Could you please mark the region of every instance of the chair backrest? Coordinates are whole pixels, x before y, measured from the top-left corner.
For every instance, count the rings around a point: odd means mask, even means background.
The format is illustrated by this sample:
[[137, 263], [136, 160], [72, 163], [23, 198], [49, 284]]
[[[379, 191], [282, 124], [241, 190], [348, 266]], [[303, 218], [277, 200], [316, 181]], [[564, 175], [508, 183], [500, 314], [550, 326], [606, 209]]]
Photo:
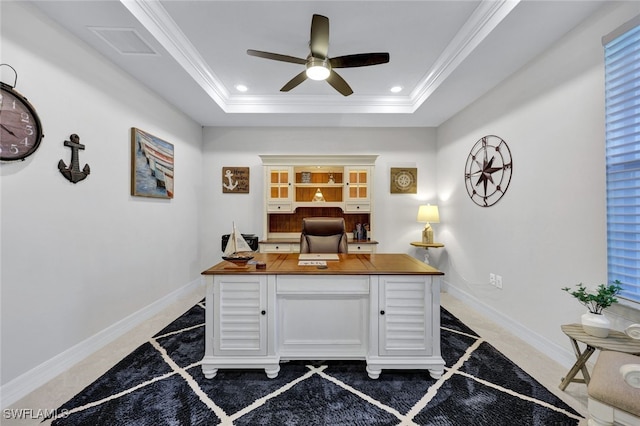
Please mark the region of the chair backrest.
[[303, 218], [302, 229], [300, 241], [300, 253], [348, 253], [347, 235], [345, 228], [345, 223], [343, 218], [327, 217], [311, 217], [307, 218]]

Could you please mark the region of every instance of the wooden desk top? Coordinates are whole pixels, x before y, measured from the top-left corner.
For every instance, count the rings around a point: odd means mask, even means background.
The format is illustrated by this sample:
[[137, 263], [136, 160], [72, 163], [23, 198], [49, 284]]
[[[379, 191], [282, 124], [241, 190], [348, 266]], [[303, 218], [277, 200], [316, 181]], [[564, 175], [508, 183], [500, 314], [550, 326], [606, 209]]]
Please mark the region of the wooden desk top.
[[201, 273], [205, 275], [240, 274], [285, 275], [444, 275], [442, 272], [406, 254], [339, 254], [340, 261], [326, 261], [327, 269], [318, 269], [315, 265], [303, 266], [298, 266], [298, 253], [255, 253], [253, 261], [266, 262], [266, 269], [256, 269], [255, 264], [248, 264], [246, 268], [236, 268], [229, 262], [223, 261]]
[[622, 332], [611, 330], [608, 337], [604, 338], [595, 337], [588, 334], [584, 331], [581, 324], [567, 324], [561, 326], [562, 331], [568, 336], [573, 339], [600, 350], [608, 350], [633, 354], [640, 354], [640, 340], [633, 339]]

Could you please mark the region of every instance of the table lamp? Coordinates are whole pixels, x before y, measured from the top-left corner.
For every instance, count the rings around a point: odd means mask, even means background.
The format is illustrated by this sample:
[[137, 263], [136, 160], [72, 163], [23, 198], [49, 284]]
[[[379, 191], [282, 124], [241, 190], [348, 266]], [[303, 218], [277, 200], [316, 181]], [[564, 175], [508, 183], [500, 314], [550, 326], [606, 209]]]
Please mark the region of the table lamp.
[[426, 223], [425, 227], [422, 233], [422, 242], [430, 244], [434, 242], [433, 234], [433, 230], [430, 223], [439, 223], [439, 214], [438, 207], [434, 205], [421, 205], [418, 212], [417, 217], [417, 222], [422, 223]]

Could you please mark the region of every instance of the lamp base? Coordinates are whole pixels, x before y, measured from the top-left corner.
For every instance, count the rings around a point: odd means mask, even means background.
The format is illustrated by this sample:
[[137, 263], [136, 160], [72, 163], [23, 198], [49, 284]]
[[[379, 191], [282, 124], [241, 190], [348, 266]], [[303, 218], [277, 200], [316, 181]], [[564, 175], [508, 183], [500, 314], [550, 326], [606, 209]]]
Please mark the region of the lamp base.
[[433, 230], [432, 228], [428, 223], [423, 230], [422, 233], [422, 242], [426, 244], [432, 244], [434, 241], [433, 234]]

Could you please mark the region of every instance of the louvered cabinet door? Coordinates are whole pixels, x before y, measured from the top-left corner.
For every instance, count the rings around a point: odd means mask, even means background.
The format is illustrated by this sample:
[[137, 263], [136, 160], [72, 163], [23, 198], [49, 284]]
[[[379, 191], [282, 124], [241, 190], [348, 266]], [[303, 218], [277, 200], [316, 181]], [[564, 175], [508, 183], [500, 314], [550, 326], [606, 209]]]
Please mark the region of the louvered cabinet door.
[[380, 276], [378, 324], [379, 330], [378, 348], [380, 356], [420, 356], [433, 354], [433, 333], [431, 309], [432, 305], [431, 285], [426, 282], [424, 277], [416, 276]]
[[219, 356], [252, 356], [267, 355], [267, 294], [266, 276], [253, 276], [249, 275], [237, 276], [215, 276], [214, 283], [214, 325], [213, 329], [214, 355]]

